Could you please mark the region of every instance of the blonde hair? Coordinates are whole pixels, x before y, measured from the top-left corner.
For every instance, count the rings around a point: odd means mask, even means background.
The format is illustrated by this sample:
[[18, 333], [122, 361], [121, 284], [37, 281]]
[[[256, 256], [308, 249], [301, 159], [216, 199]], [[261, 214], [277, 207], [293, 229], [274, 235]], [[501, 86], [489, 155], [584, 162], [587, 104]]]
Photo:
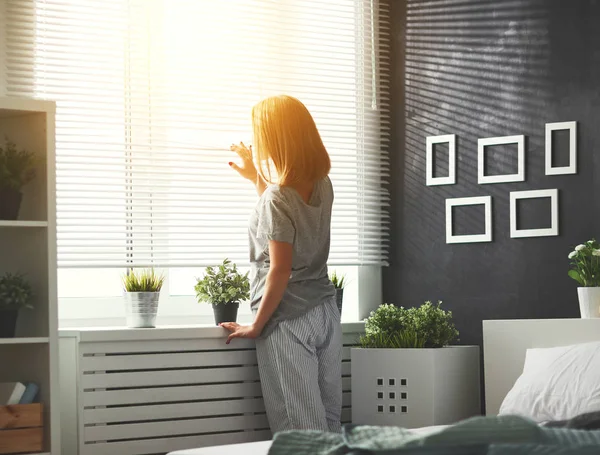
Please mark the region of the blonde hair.
[[331, 166], [330, 158], [323, 143], [313, 118], [302, 102], [292, 96], [283, 95], [266, 98], [252, 108], [252, 121], [254, 137], [254, 149], [258, 173], [267, 183], [274, 183], [271, 174], [271, 165], [276, 170], [279, 185], [290, 185], [296, 183], [315, 182], [326, 177], [329, 173]]

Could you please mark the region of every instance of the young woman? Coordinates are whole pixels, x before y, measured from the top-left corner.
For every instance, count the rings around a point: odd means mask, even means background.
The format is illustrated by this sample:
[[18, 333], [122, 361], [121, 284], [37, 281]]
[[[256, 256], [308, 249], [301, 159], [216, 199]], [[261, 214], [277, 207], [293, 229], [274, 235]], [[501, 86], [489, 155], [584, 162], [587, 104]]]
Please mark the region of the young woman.
[[[342, 346], [340, 317], [335, 301], [335, 290], [328, 277], [327, 264], [330, 246], [330, 231], [333, 191], [329, 178], [330, 160], [311, 114], [299, 100], [289, 96], [278, 96], [265, 99], [253, 107], [252, 116], [255, 149], [247, 148], [243, 144], [230, 146], [241, 158], [241, 165], [229, 163], [240, 175], [254, 183], [260, 198], [250, 220], [251, 306], [255, 316], [253, 324], [244, 326], [234, 323], [222, 324], [230, 333], [227, 343], [236, 337], [255, 338], [260, 377], [268, 419], [273, 432], [295, 429], [305, 429], [339, 432], [342, 400], [341, 375], [341, 352]], [[271, 174], [272, 168], [276, 173], [276, 181]]]

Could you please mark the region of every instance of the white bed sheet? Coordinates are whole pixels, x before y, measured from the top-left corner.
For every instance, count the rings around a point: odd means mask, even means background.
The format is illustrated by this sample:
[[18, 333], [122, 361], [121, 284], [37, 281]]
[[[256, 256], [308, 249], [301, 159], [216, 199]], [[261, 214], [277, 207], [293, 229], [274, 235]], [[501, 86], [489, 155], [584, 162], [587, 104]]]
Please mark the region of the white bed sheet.
[[[229, 455], [237, 453], [247, 455], [267, 455], [272, 441], [260, 441], [262, 442], [257, 442], [241, 444], [229, 445], [183, 450], [169, 453], [168, 455]], [[444, 428], [447, 426], [431, 426], [410, 430], [420, 434], [431, 434]]]

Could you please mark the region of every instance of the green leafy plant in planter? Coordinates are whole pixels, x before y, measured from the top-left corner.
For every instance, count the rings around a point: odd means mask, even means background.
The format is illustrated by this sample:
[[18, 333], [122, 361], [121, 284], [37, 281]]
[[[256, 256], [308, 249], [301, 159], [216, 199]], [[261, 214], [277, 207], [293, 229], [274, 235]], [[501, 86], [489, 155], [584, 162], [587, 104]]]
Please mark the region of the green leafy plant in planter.
[[[442, 302], [434, 303], [427, 301], [418, 307], [407, 308], [384, 304], [371, 313], [365, 322], [365, 332], [356, 348], [351, 348], [351, 378], [353, 422], [360, 424], [404, 426], [409, 428], [463, 420], [480, 413], [480, 395], [478, 387], [480, 381], [479, 346], [452, 346], [458, 339], [459, 334], [452, 320], [452, 312], [441, 309]], [[381, 400], [391, 398], [387, 390], [394, 392], [398, 404]], [[425, 403], [417, 412], [410, 412], [421, 403]]]
[[9, 220], [17, 220], [22, 198], [21, 189], [35, 178], [35, 169], [36, 159], [34, 154], [25, 150], [18, 150], [15, 144], [7, 139], [4, 146], [0, 146], [0, 219]]
[[160, 294], [165, 278], [163, 274], [158, 274], [152, 269], [143, 269], [139, 271], [131, 269], [122, 277], [122, 281], [125, 293], [125, 304], [127, 324], [129, 328], [154, 328], [158, 309]]
[[409, 308], [399, 307], [389, 304], [384, 304], [370, 314], [365, 323], [365, 335], [360, 338], [360, 346], [364, 348], [440, 348], [448, 345], [458, 340], [459, 333], [452, 321], [452, 312], [442, 310], [440, 301], [436, 305], [428, 301], [419, 307]]
[[573, 251], [569, 253], [570, 265], [570, 269], [567, 274], [579, 284], [578, 293], [581, 315], [583, 318], [600, 317], [600, 243], [594, 239], [592, 239], [584, 243], [576, 246]]
[[17, 274], [7, 273], [0, 277], [0, 338], [10, 338], [15, 336], [15, 329], [20, 309], [32, 309], [33, 292], [30, 284], [23, 274]]
[[207, 267], [203, 278], [198, 278], [195, 287], [196, 295], [198, 302], [204, 302], [212, 304], [215, 318], [215, 323], [218, 325], [223, 322], [236, 322], [239, 303], [249, 298], [249, 293], [250, 285], [248, 277], [248, 273], [242, 274], [238, 271], [237, 266], [229, 260], [225, 259], [222, 264], [216, 267]]
[[343, 297], [344, 289], [346, 285], [346, 274], [339, 274], [334, 270], [330, 275], [330, 280], [334, 286], [336, 290], [336, 301], [338, 309], [340, 313], [340, 317], [341, 317], [343, 305]]

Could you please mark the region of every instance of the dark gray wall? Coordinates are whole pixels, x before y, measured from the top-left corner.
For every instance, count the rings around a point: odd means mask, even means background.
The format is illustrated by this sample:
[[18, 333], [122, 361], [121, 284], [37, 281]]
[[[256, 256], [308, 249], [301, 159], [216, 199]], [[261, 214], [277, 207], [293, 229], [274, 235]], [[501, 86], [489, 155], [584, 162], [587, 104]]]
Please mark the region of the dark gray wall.
[[[407, 306], [417, 305], [426, 299], [443, 300], [446, 308], [453, 310], [463, 343], [481, 343], [483, 319], [579, 317], [576, 284], [567, 277], [568, 255], [574, 245], [595, 236], [599, 237], [600, 191], [600, 1], [588, 0], [441, 0], [435, 1], [393, 0], [393, 66], [392, 213], [392, 242], [391, 265], [384, 273], [384, 296], [386, 301]], [[558, 187], [560, 194], [560, 237], [509, 239], [509, 191]], [[527, 135], [526, 182], [488, 185], [477, 185], [477, 138], [522, 134]], [[447, 245], [445, 237], [445, 198], [487, 195], [493, 196], [493, 243]], [[579, 121], [579, 174], [568, 176], [544, 176], [544, 123], [573, 120]], [[457, 185], [425, 187], [425, 137], [453, 133], [458, 136]], [[522, 206], [524, 228], [544, 227], [549, 221], [548, 205], [535, 203]], [[510, 173], [517, 166], [510, 153], [490, 153], [489, 173]], [[456, 228], [459, 233], [478, 232], [477, 210], [458, 212]], [[448, 163], [438, 160], [435, 165], [441, 176]], [[559, 164], [566, 153], [559, 140]]]

